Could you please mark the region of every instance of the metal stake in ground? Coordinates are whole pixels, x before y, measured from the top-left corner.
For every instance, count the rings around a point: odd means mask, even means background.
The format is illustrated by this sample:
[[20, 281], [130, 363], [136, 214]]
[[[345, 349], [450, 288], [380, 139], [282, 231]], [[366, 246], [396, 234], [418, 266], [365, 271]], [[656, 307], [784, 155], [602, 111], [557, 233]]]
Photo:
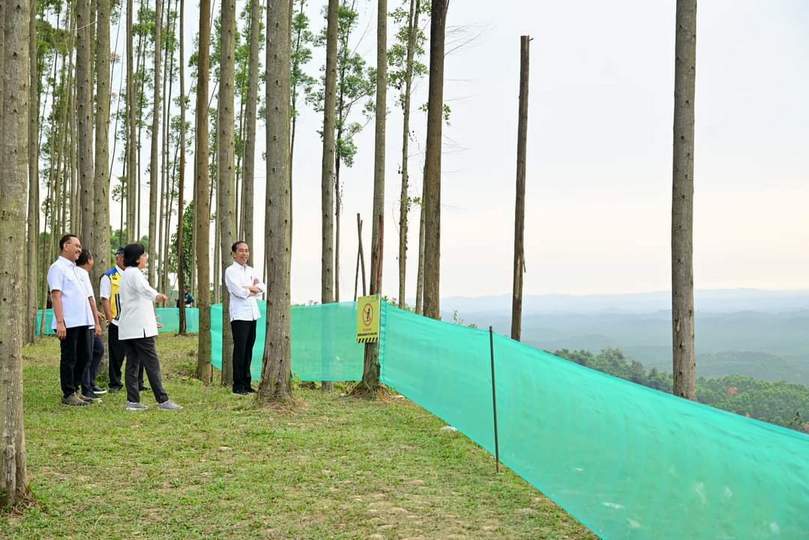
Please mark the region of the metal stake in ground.
[[490, 348], [491, 381], [492, 385], [493, 424], [494, 430], [495, 455], [496, 459], [496, 472], [499, 472], [499, 463], [500, 465], [499, 454], [498, 427], [497, 422], [496, 395], [495, 365], [492, 326], [489, 326]]

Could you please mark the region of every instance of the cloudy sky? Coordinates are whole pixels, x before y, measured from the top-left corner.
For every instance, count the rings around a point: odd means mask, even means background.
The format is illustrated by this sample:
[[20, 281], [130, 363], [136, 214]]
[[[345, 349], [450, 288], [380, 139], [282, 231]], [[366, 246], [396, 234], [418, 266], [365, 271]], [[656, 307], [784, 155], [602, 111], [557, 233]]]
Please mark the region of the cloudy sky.
[[[574, 2], [455, 0], [450, 4], [445, 96], [452, 109], [450, 124], [444, 129], [441, 296], [477, 296], [511, 291], [517, 108], [520, 34], [532, 36], [526, 232], [526, 293], [615, 293], [666, 290], [670, 282], [669, 244], [675, 7], [674, 0], [578, 1]], [[719, 0], [699, 3], [696, 114], [695, 211], [695, 285], [699, 288], [751, 287], [785, 289], [809, 289], [809, 4], [801, 0]], [[295, 218], [292, 296], [295, 302], [319, 299], [320, 259], [320, 116], [306, 110], [300, 118], [295, 163]], [[359, 152], [354, 167], [345, 171], [344, 222], [341, 244], [342, 299], [351, 297], [357, 248], [355, 214], [369, 215], [372, 203], [373, 125], [369, 124], [358, 138]], [[397, 295], [397, 226], [402, 115], [389, 95], [384, 294]], [[357, 0], [361, 21], [353, 42], [373, 65], [375, 2]], [[411, 171], [422, 170], [425, 114], [416, 112]], [[264, 162], [257, 164], [256, 224], [263, 224]], [[414, 226], [408, 268], [408, 296], [414, 296], [417, 237]], [[316, 31], [324, 25], [318, 1], [308, 8]], [[426, 78], [419, 83], [415, 105], [426, 102]], [[316, 75], [324, 57], [318, 50], [308, 70]], [[420, 195], [420, 174], [416, 175], [412, 195]], [[370, 246], [370, 226], [366, 226], [364, 243]]]

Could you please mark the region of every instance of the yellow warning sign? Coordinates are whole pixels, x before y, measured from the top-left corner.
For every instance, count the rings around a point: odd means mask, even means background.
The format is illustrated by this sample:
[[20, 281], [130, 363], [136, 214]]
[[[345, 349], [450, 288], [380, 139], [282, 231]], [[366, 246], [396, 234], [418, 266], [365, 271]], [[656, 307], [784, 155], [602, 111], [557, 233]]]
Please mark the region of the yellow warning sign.
[[380, 299], [379, 295], [359, 297], [357, 301], [357, 327], [356, 338], [358, 343], [368, 343], [377, 342], [379, 338], [380, 324]]

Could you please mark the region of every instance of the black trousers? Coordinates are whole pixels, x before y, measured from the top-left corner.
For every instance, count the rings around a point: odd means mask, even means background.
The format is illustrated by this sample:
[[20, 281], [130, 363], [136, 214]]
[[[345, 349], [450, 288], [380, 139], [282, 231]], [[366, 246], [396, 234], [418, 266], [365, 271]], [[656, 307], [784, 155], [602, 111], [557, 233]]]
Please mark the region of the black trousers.
[[125, 377], [127, 400], [131, 402], [140, 402], [140, 384], [138, 375], [142, 367], [144, 368], [156, 400], [159, 404], [167, 401], [169, 398], [162, 385], [160, 366], [156, 350], [155, 337], [148, 337], [134, 339], [122, 340], [125, 345], [127, 359]]
[[256, 340], [256, 321], [252, 321], [232, 320], [231, 325], [233, 340], [233, 392], [248, 391], [251, 386], [251, 377], [250, 368], [252, 357], [253, 347]]
[[81, 326], [66, 329], [66, 338], [60, 340], [60, 380], [63, 397], [67, 397], [73, 394], [78, 390], [81, 383], [85, 367], [89, 363], [92, 353], [92, 332], [88, 326]]
[[[108, 329], [109, 369], [108, 367], [110, 388], [123, 388], [122, 375], [122, 368], [126, 353], [124, 342], [118, 339], [119, 331], [118, 325], [113, 324], [109, 324]], [[139, 388], [143, 388], [143, 365], [139, 371]]]
[[104, 352], [103, 342], [100, 336], [95, 335], [94, 330], [90, 330], [93, 342], [91, 361], [86, 366], [83, 373], [82, 387], [84, 390], [91, 389], [96, 385], [96, 378], [101, 360], [102, 360]]

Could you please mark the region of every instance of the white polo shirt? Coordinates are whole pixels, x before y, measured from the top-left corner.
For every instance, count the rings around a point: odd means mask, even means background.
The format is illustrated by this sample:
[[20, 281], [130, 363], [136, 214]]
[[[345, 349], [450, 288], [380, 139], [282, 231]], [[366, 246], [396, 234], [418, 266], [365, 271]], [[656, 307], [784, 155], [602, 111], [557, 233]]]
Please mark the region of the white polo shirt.
[[158, 334], [156, 318], [154, 308], [154, 301], [159, 293], [150, 286], [147, 279], [137, 267], [126, 267], [121, 279], [120, 290], [121, 310], [119, 320], [119, 340], [137, 339], [156, 336]]
[[[88, 300], [87, 287], [74, 262], [60, 256], [49, 268], [47, 279], [50, 292], [60, 291], [63, 309], [63, 314], [66, 328], [71, 328], [83, 326], [94, 326], [94, 321]], [[57, 320], [54, 313], [52, 324], [52, 329], [56, 330]]]
[[225, 283], [230, 294], [229, 314], [231, 320], [253, 321], [260, 318], [260, 313], [257, 301], [258, 295], [249, 292], [249, 286], [255, 286], [259, 288], [262, 295], [266, 290], [266, 285], [260, 282], [253, 268], [247, 265], [243, 266], [234, 261], [225, 271]]

